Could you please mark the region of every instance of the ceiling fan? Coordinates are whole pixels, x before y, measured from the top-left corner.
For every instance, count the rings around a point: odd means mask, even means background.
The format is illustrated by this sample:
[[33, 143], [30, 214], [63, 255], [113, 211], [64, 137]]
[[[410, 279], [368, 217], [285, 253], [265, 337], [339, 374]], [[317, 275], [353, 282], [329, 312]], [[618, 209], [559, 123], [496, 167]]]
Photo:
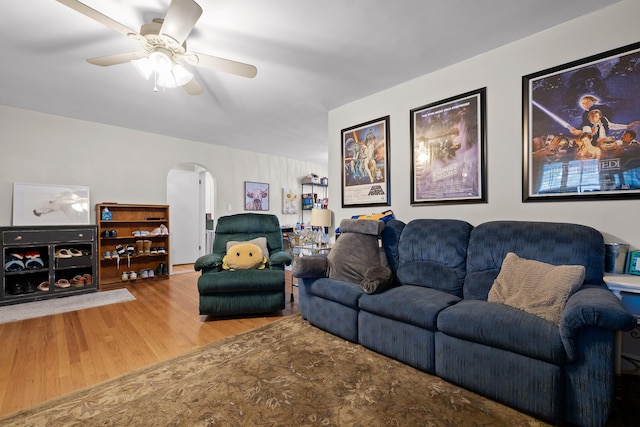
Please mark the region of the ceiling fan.
[[147, 80], [153, 73], [156, 86], [169, 87], [182, 86], [189, 94], [196, 95], [204, 92], [191, 73], [181, 65], [186, 64], [229, 73], [249, 78], [254, 78], [258, 71], [255, 66], [209, 55], [187, 51], [186, 40], [202, 13], [202, 9], [194, 0], [172, 0], [164, 19], [155, 19], [151, 22], [143, 24], [139, 33], [130, 29], [109, 17], [76, 0], [57, 0], [57, 1], [98, 22], [124, 35], [141, 43], [143, 50], [87, 59], [89, 63], [101, 66], [109, 66], [130, 62]]

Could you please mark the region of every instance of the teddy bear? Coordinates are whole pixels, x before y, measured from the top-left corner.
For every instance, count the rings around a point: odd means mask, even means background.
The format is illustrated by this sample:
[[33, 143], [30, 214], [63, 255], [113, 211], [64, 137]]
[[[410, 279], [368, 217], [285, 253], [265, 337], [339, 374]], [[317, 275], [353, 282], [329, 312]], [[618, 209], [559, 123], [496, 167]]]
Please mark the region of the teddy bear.
[[268, 260], [260, 247], [255, 244], [247, 242], [241, 242], [230, 247], [223, 259], [222, 268], [226, 270], [239, 270], [264, 269]]

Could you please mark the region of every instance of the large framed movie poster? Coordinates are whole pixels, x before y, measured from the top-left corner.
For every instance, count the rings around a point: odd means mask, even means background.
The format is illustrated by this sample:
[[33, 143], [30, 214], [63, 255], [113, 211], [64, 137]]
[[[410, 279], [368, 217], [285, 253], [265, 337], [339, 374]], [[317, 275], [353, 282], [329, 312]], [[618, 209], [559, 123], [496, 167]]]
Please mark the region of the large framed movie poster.
[[487, 203], [486, 176], [485, 97], [487, 88], [483, 88], [410, 110], [411, 134], [411, 205], [432, 204]]
[[640, 129], [640, 42], [532, 74], [523, 77], [523, 202], [640, 198], [640, 146], [637, 133]]
[[381, 118], [347, 128], [341, 130], [342, 174], [342, 207], [383, 206], [390, 206], [389, 138], [389, 115]]

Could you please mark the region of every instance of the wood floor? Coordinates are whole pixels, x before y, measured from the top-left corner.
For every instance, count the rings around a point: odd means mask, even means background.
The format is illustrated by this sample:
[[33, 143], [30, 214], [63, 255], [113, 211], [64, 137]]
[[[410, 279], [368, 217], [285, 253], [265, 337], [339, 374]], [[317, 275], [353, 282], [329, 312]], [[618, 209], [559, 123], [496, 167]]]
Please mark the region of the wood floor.
[[[295, 302], [290, 302], [287, 296], [287, 307], [283, 312], [270, 316], [218, 319], [198, 315], [198, 294], [196, 284], [198, 273], [173, 274], [169, 279], [151, 281], [126, 286], [137, 300], [128, 302], [4, 324], [0, 324], [0, 415], [11, 413], [63, 394], [95, 384], [131, 371], [187, 352], [201, 346], [260, 326], [299, 311], [297, 291], [294, 287]], [[291, 277], [287, 277], [287, 295], [290, 291]]]

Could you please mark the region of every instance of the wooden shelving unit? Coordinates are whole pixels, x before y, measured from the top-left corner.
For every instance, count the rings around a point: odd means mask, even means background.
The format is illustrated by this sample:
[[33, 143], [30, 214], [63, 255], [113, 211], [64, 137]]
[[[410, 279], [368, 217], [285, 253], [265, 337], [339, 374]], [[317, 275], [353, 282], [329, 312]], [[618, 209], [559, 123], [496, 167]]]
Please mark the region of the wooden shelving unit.
[[[170, 265], [170, 238], [168, 229], [169, 221], [169, 205], [159, 205], [102, 203], [96, 205], [96, 221], [98, 225], [98, 245], [99, 263], [98, 268], [100, 289], [105, 289], [152, 280], [164, 278], [168, 276]], [[103, 212], [106, 207], [112, 219], [103, 219]]]
[[[1, 274], [0, 305], [14, 304], [96, 291], [97, 254], [96, 249], [96, 226], [75, 225], [71, 226], [24, 226], [0, 227], [2, 254], [5, 264]], [[64, 253], [65, 257], [56, 257], [56, 253]], [[19, 262], [7, 263], [7, 260], [19, 260]], [[44, 283], [50, 284], [46, 290]], [[83, 280], [73, 281], [75, 277]], [[63, 285], [64, 280], [68, 283]]]

